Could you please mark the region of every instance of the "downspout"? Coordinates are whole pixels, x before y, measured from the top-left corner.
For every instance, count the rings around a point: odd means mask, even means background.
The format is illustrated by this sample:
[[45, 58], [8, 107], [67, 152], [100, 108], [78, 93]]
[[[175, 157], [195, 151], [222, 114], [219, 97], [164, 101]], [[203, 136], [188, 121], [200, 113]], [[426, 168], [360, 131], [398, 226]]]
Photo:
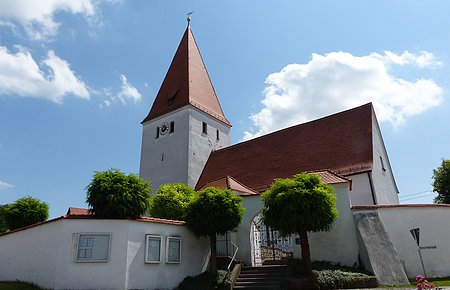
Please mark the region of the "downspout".
[[377, 205], [377, 201], [374, 189], [373, 182], [371, 174], [371, 171], [368, 171], [367, 173], [368, 175], [370, 187], [373, 201], [374, 206], [375, 205]]

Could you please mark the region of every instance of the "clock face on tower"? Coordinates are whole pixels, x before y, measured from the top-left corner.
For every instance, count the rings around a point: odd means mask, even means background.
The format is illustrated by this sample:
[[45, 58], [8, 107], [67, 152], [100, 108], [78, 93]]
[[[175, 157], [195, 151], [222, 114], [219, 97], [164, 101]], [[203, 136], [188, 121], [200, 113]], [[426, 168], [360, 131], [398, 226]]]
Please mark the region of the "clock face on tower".
[[165, 135], [169, 130], [169, 124], [166, 122], [164, 122], [160, 127], [160, 131], [161, 135]]

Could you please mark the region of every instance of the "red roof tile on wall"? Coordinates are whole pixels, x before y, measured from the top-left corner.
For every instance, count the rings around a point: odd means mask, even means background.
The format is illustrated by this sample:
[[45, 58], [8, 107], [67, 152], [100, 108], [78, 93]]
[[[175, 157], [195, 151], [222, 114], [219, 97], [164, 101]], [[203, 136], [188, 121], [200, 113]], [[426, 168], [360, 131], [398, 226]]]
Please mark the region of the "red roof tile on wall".
[[206, 184], [201, 188], [199, 189], [203, 189], [209, 187], [215, 187], [223, 189], [230, 189], [233, 191], [238, 193], [238, 195], [245, 195], [243, 196], [251, 195], [255, 195], [259, 194], [259, 193], [249, 188], [242, 184], [231, 176], [227, 176], [225, 177], [211, 181]]
[[348, 175], [371, 170], [373, 161], [372, 124], [373, 107], [371, 103], [365, 105], [272, 133], [216, 151], [212, 152], [199, 179], [196, 188], [200, 188], [208, 182], [230, 175], [252, 189], [259, 192], [267, 189], [275, 178], [288, 178], [299, 172], [312, 171], [318, 171], [328, 169], [341, 175]]
[[229, 126], [231, 125], [224, 115], [213, 86], [205, 66], [191, 29], [187, 27], [167, 73], [158, 93], [148, 116], [141, 122], [144, 123], [182, 107], [187, 105], [191, 105]]

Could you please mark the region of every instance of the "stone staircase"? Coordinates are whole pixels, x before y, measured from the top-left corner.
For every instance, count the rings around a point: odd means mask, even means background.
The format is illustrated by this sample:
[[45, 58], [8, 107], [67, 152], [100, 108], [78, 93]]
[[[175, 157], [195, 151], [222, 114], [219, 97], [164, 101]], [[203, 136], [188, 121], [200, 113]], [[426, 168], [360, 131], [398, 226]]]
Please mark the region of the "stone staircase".
[[234, 289], [262, 289], [266, 290], [275, 289], [281, 289], [281, 283], [284, 276], [286, 272], [286, 265], [272, 265], [270, 266], [246, 267], [242, 268], [239, 276], [235, 284]]

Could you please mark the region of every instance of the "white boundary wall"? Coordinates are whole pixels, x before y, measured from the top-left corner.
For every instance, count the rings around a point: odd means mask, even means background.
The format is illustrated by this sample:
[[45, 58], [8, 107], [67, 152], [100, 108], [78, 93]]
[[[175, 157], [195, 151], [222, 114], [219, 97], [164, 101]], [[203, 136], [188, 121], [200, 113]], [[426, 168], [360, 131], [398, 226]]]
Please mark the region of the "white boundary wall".
[[[424, 275], [419, 256], [417, 245], [409, 230], [415, 228], [420, 228], [420, 246], [436, 246], [436, 249], [422, 249], [422, 253], [425, 269], [429, 277], [450, 277], [450, 206], [446, 205], [400, 205], [398, 206], [382, 206], [372, 209], [377, 211], [401, 260], [404, 265], [406, 273], [409, 278], [415, 278], [418, 274]], [[364, 210], [372, 210], [367, 208]]]
[[[209, 251], [209, 242], [205, 239], [197, 239], [189, 232], [185, 226], [127, 220], [62, 219], [61, 219], [5, 235], [0, 237], [0, 281], [12, 281], [17, 280], [35, 283], [40, 287], [52, 289], [171, 289], [177, 286], [185, 277], [199, 274]], [[101, 263], [75, 263], [77, 233], [111, 233], [110, 245], [111, 249], [109, 261]], [[145, 234], [162, 235], [162, 241], [161, 264], [145, 264]], [[166, 240], [168, 236], [181, 236], [181, 264], [171, 264], [165, 263], [166, 251]]]

